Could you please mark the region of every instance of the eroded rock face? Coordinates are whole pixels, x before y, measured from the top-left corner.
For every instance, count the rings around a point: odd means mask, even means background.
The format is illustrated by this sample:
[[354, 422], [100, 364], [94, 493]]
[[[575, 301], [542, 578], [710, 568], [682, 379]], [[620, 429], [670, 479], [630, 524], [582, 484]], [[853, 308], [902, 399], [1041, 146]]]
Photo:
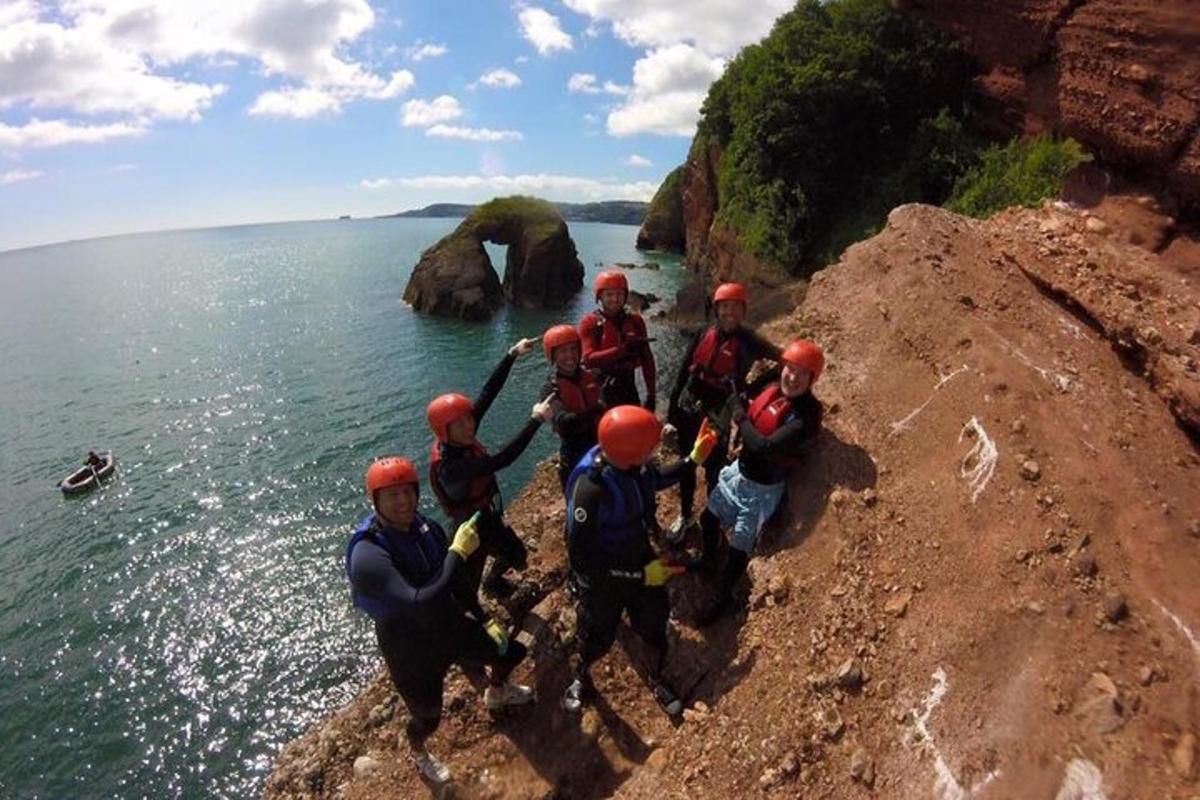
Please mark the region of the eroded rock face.
[[1010, 132], [1050, 130], [1077, 138], [1111, 166], [1147, 174], [1165, 183], [1192, 214], [1200, 208], [1200, 93], [1200, 25], [1195, 4], [1186, 0], [1003, 0], [987, 4], [961, 0], [907, 0], [901, 6], [929, 20], [956, 37], [989, 71], [977, 84], [995, 118]]
[[682, 253], [685, 245], [685, 239], [682, 190], [686, 164], [675, 169], [666, 177], [651, 201], [636, 241], [637, 248]]
[[[497, 198], [479, 207], [450, 234], [423, 253], [406, 287], [404, 299], [420, 312], [471, 320], [488, 319], [507, 301], [525, 308], [557, 307], [566, 303], [582, 286], [584, 268], [565, 222], [557, 210], [547, 202], [525, 197]], [[485, 241], [508, 246], [503, 282], [498, 278], [484, 247]]]

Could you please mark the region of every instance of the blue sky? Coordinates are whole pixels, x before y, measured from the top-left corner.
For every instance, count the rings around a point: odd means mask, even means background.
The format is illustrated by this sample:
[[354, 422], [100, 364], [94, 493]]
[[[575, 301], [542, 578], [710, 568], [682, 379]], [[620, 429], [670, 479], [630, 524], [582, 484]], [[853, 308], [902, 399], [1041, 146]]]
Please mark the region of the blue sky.
[[312, 0], [250, 0], [212, 4], [183, 0], [0, 0], [0, 249], [123, 232], [249, 222], [387, 213], [439, 201], [473, 202], [516, 191], [559, 200], [648, 199], [665, 174], [684, 159], [705, 90], [737, 48], [762, 37], [790, 1], [696, 0], [688, 4], [645, 0], [544, 0], [540, 2]]

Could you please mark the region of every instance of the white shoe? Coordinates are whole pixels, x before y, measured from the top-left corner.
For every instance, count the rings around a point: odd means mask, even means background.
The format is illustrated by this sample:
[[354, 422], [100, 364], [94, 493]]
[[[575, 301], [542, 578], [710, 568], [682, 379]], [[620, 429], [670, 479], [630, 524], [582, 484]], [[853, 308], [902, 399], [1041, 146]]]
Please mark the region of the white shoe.
[[665, 541], [669, 544], [674, 545], [678, 545], [684, 540], [689, 526], [682, 515], [677, 515], [673, 522], [664, 534]]
[[451, 779], [451, 773], [447, 766], [426, 750], [413, 754], [413, 759], [422, 776], [432, 783], [440, 785], [448, 783]]
[[484, 694], [484, 703], [489, 711], [498, 711], [505, 707], [533, 702], [536, 698], [534, 690], [527, 686], [516, 684], [506, 684], [499, 686], [488, 686]]

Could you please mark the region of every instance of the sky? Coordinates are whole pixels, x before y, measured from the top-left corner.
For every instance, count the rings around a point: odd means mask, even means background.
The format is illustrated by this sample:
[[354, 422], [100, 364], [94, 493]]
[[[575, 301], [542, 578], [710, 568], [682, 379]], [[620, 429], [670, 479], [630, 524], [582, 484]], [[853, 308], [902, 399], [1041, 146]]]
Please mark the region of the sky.
[[707, 88], [739, 48], [763, 37], [792, 0], [549, 0], [505, 2], [486, 0], [243, 0], [207, 3], [194, 0], [0, 0], [0, 250], [95, 236], [160, 229], [391, 213], [436, 202], [475, 202], [519, 192], [561, 201], [650, 199], [664, 176], [684, 160]]

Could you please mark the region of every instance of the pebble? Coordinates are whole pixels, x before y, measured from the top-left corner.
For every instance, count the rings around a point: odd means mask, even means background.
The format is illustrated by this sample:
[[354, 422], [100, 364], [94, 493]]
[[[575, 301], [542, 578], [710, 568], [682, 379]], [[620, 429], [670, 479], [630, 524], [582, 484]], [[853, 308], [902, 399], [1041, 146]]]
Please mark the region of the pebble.
[[377, 772], [380, 766], [379, 762], [370, 756], [364, 755], [355, 759], [353, 766], [353, 770], [356, 777], [365, 777]]
[[863, 681], [863, 673], [860, 665], [856, 659], [852, 658], [847, 658], [839, 668], [836, 674], [836, 681], [837, 685], [845, 689], [851, 690], [860, 686]]
[[829, 707], [822, 710], [817, 711], [814, 716], [823, 736], [829, 741], [833, 741], [839, 738], [845, 729], [845, 723], [838, 710], [833, 707]]
[[871, 487], [863, 490], [860, 496], [863, 505], [867, 507], [872, 507], [877, 503], [878, 499], [876, 492]]
[[1072, 558], [1071, 568], [1074, 575], [1081, 578], [1089, 578], [1095, 576], [1099, 570], [1095, 558], [1089, 553], [1081, 553]]
[[1040, 477], [1040, 465], [1034, 460], [1028, 459], [1023, 461], [1020, 467], [1020, 475], [1025, 479], [1031, 481], [1037, 481]]
[[1156, 674], [1154, 668], [1144, 665], [1139, 669], [1138, 676], [1138, 683], [1143, 686], [1148, 686], [1154, 681]]
[[852, 778], [868, 787], [872, 787], [875, 780], [875, 769], [874, 762], [870, 755], [865, 749], [860, 747], [855, 750], [851, 757], [850, 774]]
[[1014, 434], [1021, 434], [1025, 432], [1026, 428], [1025, 422], [1021, 419], [1017, 419], [1012, 422], [1010, 426], [1010, 431]]
[[912, 592], [904, 591], [893, 595], [887, 599], [884, 605], [885, 612], [896, 617], [904, 617], [908, 607], [912, 599]]
[[1195, 761], [1196, 739], [1195, 735], [1189, 732], [1181, 736], [1175, 747], [1172, 749], [1170, 757], [1171, 763], [1177, 774], [1185, 781], [1191, 781], [1195, 776]]
[[1088, 217], [1085, 222], [1085, 226], [1088, 231], [1095, 233], [1103, 234], [1109, 230], [1108, 224], [1102, 220], [1096, 217]]
[[1106, 620], [1113, 623], [1120, 622], [1128, 613], [1128, 607], [1126, 599], [1122, 593], [1113, 591], [1106, 594], [1103, 600], [1102, 607], [1102, 611]]
[[669, 763], [669, 759], [667, 751], [663, 748], [659, 748], [654, 750], [646, 760], [646, 766], [657, 772], [663, 772], [667, 767]]
[[1102, 672], [1097, 672], [1092, 675], [1084, 689], [1084, 694], [1090, 697], [1079, 706], [1078, 714], [1083, 724], [1097, 734], [1108, 734], [1116, 731], [1124, 724], [1123, 711], [1116, 687], [1109, 676]]

